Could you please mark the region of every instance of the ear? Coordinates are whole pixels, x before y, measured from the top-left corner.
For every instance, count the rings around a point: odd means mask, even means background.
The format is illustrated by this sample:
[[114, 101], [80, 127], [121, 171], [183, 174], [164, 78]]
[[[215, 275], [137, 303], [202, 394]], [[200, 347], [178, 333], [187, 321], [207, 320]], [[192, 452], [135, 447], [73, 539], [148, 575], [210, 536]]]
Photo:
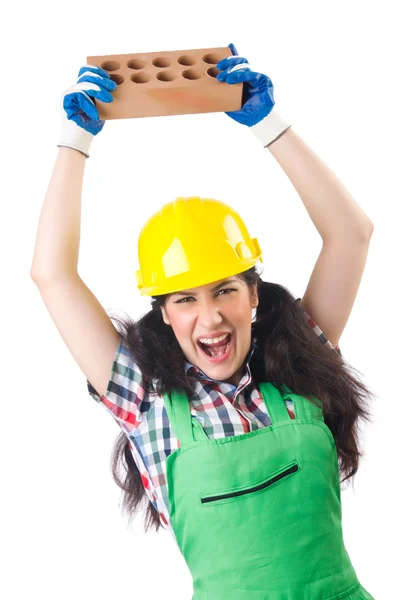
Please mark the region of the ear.
[[165, 324], [170, 325], [170, 322], [167, 313], [166, 308], [165, 310], [164, 306], [160, 306], [163, 318], [163, 322], [164, 320]]
[[256, 284], [252, 293], [252, 308], [257, 308], [259, 301], [257, 290], [257, 284]]

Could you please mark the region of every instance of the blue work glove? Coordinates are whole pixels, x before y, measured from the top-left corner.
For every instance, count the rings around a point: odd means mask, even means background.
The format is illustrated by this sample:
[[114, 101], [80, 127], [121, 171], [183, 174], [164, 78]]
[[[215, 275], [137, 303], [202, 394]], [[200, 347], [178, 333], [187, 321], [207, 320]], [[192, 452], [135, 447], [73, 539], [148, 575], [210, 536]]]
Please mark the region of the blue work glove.
[[291, 126], [281, 118], [273, 108], [275, 104], [273, 92], [273, 84], [270, 78], [264, 74], [252, 71], [246, 58], [239, 56], [235, 46], [231, 43], [229, 47], [233, 55], [223, 59], [215, 66], [221, 71], [217, 76], [217, 80], [230, 84], [243, 83], [242, 107], [241, 110], [224, 113], [234, 120], [251, 128], [253, 132], [259, 138], [263, 145], [267, 146]]
[[61, 120], [62, 124], [61, 139], [58, 145], [72, 148], [78, 150], [89, 157], [89, 149], [93, 138], [103, 129], [105, 122], [99, 119], [99, 115], [95, 103], [95, 98], [104, 102], [113, 102], [113, 97], [110, 92], [115, 90], [117, 86], [106, 71], [98, 67], [90, 65], [84, 65], [79, 71], [77, 82], [65, 91], [62, 96]]

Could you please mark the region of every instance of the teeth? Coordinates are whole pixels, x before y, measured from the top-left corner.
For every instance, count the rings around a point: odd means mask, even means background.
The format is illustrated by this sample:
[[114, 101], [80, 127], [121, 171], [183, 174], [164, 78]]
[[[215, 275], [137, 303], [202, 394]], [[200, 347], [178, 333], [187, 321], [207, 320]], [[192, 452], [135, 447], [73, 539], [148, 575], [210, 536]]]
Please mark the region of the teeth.
[[201, 338], [200, 337], [199, 342], [203, 343], [207, 345], [212, 345], [217, 343], [226, 338], [229, 334], [228, 333], [224, 335], [216, 338], [211, 339], [207, 338]]

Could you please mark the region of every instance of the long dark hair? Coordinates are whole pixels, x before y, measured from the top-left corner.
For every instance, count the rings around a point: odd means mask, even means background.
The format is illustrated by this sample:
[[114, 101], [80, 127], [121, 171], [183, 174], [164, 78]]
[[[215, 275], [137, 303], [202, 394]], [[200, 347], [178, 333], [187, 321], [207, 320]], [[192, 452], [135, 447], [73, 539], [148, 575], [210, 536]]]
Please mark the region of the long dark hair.
[[[301, 308], [292, 294], [282, 285], [263, 281], [256, 269], [252, 268], [237, 275], [252, 291], [256, 283], [259, 301], [252, 325], [252, 336], [256, 341], [256, 347], [250, 362], [251, 375], [255, 381], [271, 381], [277, 385], [285, 384], [293, 392], [307, 397], [311, 395], [321, 398], [325, 423], [330, 429], [336, 442], [341, 483], [350, 478], [357, 472], [360, 458], [364, 453], [359, 450], [359, 418], [370, 423], [371, 417], [367, 402], [373, 395], [363, 383], [353, 375], [353, 370], [336, 351], [320, 342], [315, 332], [309, 326]], [[128, 318], [111, 317], [120, 324], [119, 332], [129, 346], [145, 380], [158, 379], [155, 393], [171, 392], [175, 388], [184, 390], [190, 399], [194, 393], [194, 379], [185, 373], [183, 352], [170, 326], [164, 323], [160, 307], [166, 302], [167, 295], [151, 296], [151, 309], [136, 322]], [[123, 491], [122, 510], [133, 519], [141, 506], [146, 506], [145, 529], [153, 528], [157, 531], [162, 524], [158, 513], [146, 495], [139, 472], [130, 451], [130, 442], [122, 431], [116, 440], [111, 457], [112, 473], [114, 480]], [[123, 466], [123, 479], [117, 472]]]

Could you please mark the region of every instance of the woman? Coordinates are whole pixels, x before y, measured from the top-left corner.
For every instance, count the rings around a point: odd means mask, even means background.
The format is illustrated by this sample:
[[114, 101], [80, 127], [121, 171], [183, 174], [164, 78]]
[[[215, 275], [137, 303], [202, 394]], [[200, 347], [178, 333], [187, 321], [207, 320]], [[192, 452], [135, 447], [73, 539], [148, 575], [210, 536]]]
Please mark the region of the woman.
[[[373, 225], [337, 179], [274, 110], [273, 85], [266, 75], [253, 72], [231, 43], [232, 56], [218, 62], [219, 80], [228, 84], [244, 83], [242, 109], [227, 115], [250, 128], [275, 157], [296, 188], [324, 243], [304, 297], [295, 299], [284, 286], [262, 281], [255, 265], [262, 258], [258, 239], [250, 237], [242, 219], [231, 207], [217, 200], [179, 197], [150, 218], [141, 231], [138, 244], [140, 269], [136, 274], [141, 294], [152, 296], [152, 309], [137, 322], [118, 319], [118, 330], [77, 273], [82, 179], [91, 141], [103, 128], [93, 98], [110, 102], [115, 85], [104, 70], [88, 66], [81, 68], [78, 83], [64, 93], [63, 127], [59, 155], [42, 210], [31, 274], [61, 335], [86, 376], [90, 395], [112, 415], [122, 429], [114, 452], [113, 477], [125, 492], [124, 506], [132, 516], [146, 498], [147, 524], [166, 527], [174, 536], [192, 574], [195, 599], [372, 599], [371, 595], [361, 586], [342, 541], [339, 472], [347, 480], [357, 472], [359, 461], [358, 420], [369, 420], [368, 390], [341, 358], [338, 342], [352, 308], [364, 268]], [[119, 479], [116, 467], [124, 460], [128, 468], [124, 482]]]

